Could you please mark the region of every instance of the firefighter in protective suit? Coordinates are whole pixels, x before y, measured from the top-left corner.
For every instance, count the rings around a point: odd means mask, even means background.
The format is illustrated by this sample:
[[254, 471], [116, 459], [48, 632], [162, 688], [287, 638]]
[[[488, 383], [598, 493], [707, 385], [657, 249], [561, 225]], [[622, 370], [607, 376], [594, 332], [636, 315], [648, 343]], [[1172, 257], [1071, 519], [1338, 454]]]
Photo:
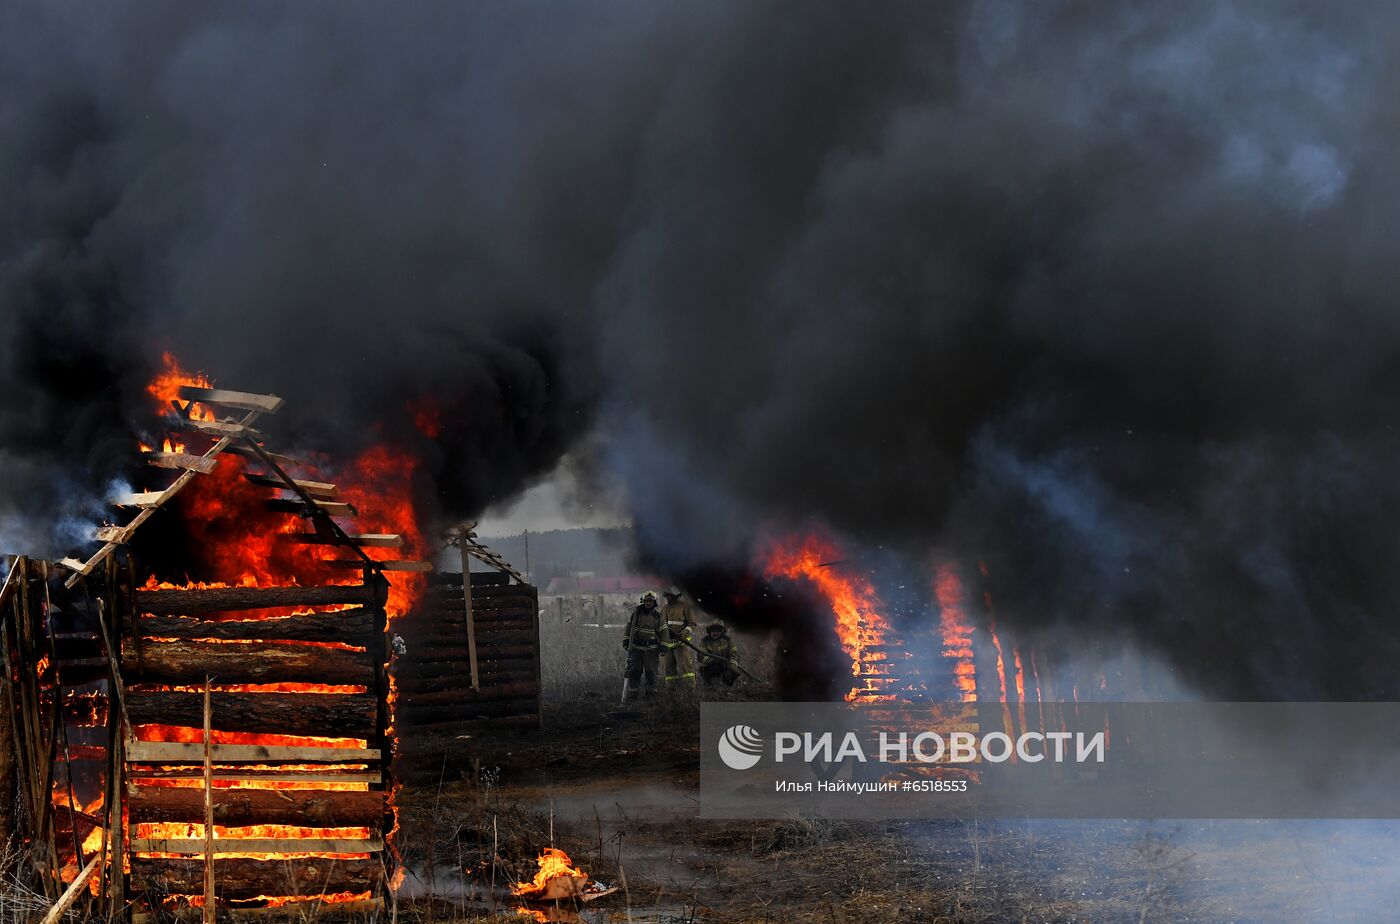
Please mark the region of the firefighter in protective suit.
[[708, 626], [699, 646], [703, 653], [699, 655], [700, 675], [707, 685], [712, 685], [721, 680], [727, 686], [732, 686], [737, 678], [738, 656], [737, 648], [729, 637], [726, 628], [722, 623], [717, 622]]
[[653, 593], [649, 592], [642, 596], [640, 605], [635, 608], [629, 620], [623, 642], [628, 655], [625, 673], [629, 688], [637, 692], [644, 676], [646, 683], [645, 695], [654, 695], [662, 645], [669, 640], [666, 621]]
[[664, 593], [666, 601], [662, 608], [667, 625], [669, 638], [663, 645], [665, 653], [663, 665], [665, 683], [672, 688], [683, 681], [693, 683], [695, 677], [692, 650], [686, 643], [693, 643], [693, 629], [697, 625], [692, 604], [683, 598], [679, 590], [672, 589]]

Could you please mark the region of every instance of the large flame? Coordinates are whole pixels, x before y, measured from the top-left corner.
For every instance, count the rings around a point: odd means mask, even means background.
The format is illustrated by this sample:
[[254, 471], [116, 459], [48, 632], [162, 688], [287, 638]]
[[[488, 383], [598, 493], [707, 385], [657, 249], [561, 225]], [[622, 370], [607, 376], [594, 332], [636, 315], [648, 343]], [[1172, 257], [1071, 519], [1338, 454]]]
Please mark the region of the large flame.
[[973, 640], [973, 627], [966, 608], [965, 593], [955, 565], [950, 562], [941, 564], [935, 569], [934, 590], [940, 611], [939, 634], [942, 655], [950, 664], [959, 699], [965, 702], [975, 701], [977, 696]]
[[213, 388], [213, 382], [204, 372], [189, 372], [181, 368], [178, 360], [173, 353], [167, 351], [162, 354], [162, 370], [147, 386], [148, 393], [156, 400], [158, 413], [170, 413], [178, 407], [184, 409], [185, 416], [196, 420], [211, 421], [216, 419], [212, 410], [200, 404], [188, 402], [179, 397], [179, 388], [184, 387]]
[[887, 671], [888, 649], [898, 641], [880, 610], [880, 601], [871, 581], [848, 568], [840, 567], [842, 555], [836, 545], [812, 533], [798, 541], [775, 544], [763, 567], [766, 579], [781, 578], [804, 581], [814, 587], [829, 604], [834, 615], [834, 626], [841, 648], [851, 659], [851, 672], [854, 682], [845, 696], [846, 701], [880, 701], [894, 698], [887, 692], [892, 683]]

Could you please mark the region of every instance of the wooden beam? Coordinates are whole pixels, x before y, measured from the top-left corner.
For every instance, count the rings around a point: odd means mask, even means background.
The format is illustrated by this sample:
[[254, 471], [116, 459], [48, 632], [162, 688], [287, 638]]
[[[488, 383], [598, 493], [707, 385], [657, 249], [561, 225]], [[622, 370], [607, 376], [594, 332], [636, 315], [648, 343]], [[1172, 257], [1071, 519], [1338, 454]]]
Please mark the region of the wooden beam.
[[[373, 837], [365, 839], [291, 838], [216, 838], [214, 842], [214, 854], [257, 853], [287, 853], [294, 852], [351, 854], [380, 852], [383, 848], [382, 838]], [[204, 838], [131, 838], [129, 842], [132, 853], [169, 853], [187, 855], [199, 855], [205, 852]]]
[[[357, 748], [214, 744], [211, 749], [214, 761], [222, 763], [256, 762], [299, 763], [323, 762], [332, 763], [366, 762], [380, 759], [380, 749]], [[129, 763], [186, 763], [203, 761], [203, 745], [199, 743], [167, 742], [149, 742], [129, 739], [125, 745]], [[139, 775], [139, 771], [131, 771], [133, 776]]]
[[[214, 825], [237, 826], [290, 823], [312, 827], [370, 827], [378, 825], [383, 819], [386, 797], [385, 791], [358, 791], [219, 789], [212, 794], [212, 816]], [[188, 822], [200, 816], [204, 808], [203, 789], [180, 787], [135, 785], [130, 789], [128, 798], [129, 818], [132, 823], [161, 822]], [[211, 770], [211, 779], [219, 778]]]
[[75, 902], [79, 896], [85, 892], [87, 884], [98, 867], [101, 856], [96, 854], [78, 874], [74, 880], [61, 895], [58, 900], [48, 911], [42, 920], [42, 924], [57, 924], [65, 915]]
[[[240, 858], [215, 859], [215, 870], [218, 895], [225, 900], [254, 898], [269, 893], [269, 886], [275, 885], [274, 894], [314, 895], [369, 891], [382, 877], [382, 862], [377, 858], [353, 860], [314, 858], [259, 860]], [[197, 894], [201, 887], [202, 861], [170, 858], [134, 858], [131, 863], [132, 878], [146, 884], [159, 894]], [[298, 920], [293, 909], [273, 908], [291, 916], [290, 920]], [[323, 917], [330, 909], [341, 910], [342, 903], [321, 908]], [[224, 908], [221, 916], [231, 915], [232, 909]]]
[[193, 616], [210, 613], [288, 607], [345, 604], [375, 605], [380, 602], [377, 587], [365, 584], [298, 587], [208, 588], [204, 589], [138, 590], [134, 593], [135, 610], [140, 613]]
[[[265, 508], [273, 511], [290, 514], [301, 514], [306, 512], [306, 507], [299, 499], [291, 498], [271, 498], [264, 501]], [[315, 504], [318, 509], [333, 517], [355, 517], [356, 512], [351, 504], [343, 502], [317, 500]], [[362, 561], [356, 564], [363, 566]]]
[[[262, 460], [260, 454], [253, 448], [244, 443], [232, 443], [223, 451], [237, 455]], [[280, 464], [286, 466], [298, 466], [302, 465], [301, 461], [293, 457], [265, 450], [270, 457]]]
[[373, 617], [368, 608], [359, 608], [321, 613], [300, 614], [270, 619], [240, 620], [212, 620], [173, 615], [145, 616], [139, 619], [137, 632], [146, 637], [194, 639], [245, 639], [350, 642], [363, 641], [373, 629]]
[[123, 507], [155, 507], [159, 505], [165, 495], [165, 491], [152, 491], [148, 492], [125, 493], [114, 495], [109, 500], [114, 506]]
[[208, 421], [187, 419], [173, 415], [167, 415], [163, 421], [172, 429], [192, 431], [220, 438], [236, 438], [249, 437], [258, 438], [262, 436], [260, 432], [248, 425], [229, 421]]
[[[415, 572], [432, 572], [435, 566], [432, 562], [426, 561], [396, 560], [375, 562], [380, 569], [386, 571]], [[333, 568], [349, 570], [362, 569], [366, 566], [362, 560], [328, 560], [321, 563]]]
[[152, 466], [170, 469], [180, 469], [207, 474], [211, 473], [216, 468], [217, 459], [185, 453], [152, 451], [145, 454], [146, 463]]
[[[295, 484], [308, 495], [315, 499], [334, 500], [339, 490], [335, 484], [294, 479]], [[255, 473], [244, 473], [244, 478], [249, 482], [258, 486], [289, 490], [285, 482], [280, 478], [274, 475]]]
[[[353, 534], [348, 536], [352, 543], [364, 547], [399, 548], [404, 544], [401, 536], [396, 534]], [[322, 535], [315, 533], [300, 533], [298, 534], [279, 534], [277, 539], [296, 544], [321, 545], [346, 545], [339, 537]]]
[[372, 685], [373, 669], [368, 651], [358, 651], [328, 646], [255, 641], [245, 642], [205, 642], [194, 640], [142, 640], [139, 663], [132, 639], [123, 640], [123, 657], [133, 668], [127, 670], [128, 682], [198, 683], [206, 673], [224, 683], [264, 683], [291, 682]]
[[[377, 701], [372, 694], [262, 693], [233, 693], [213, 692], [210, 697], [220, 731], [329, 736], [360, 739], [367, 739], [374, 733]], [[126, 707], [130, 721], [137, 725], [196, 726], [200, 720], [200, 696], [185, 692], [149, 692], [133, 690], [127, 693]]]
[[[99, 541], [119, 544], [124, 543], [128, 533], [127, 527], [108, 525], [97, 528], [93, 534], [93, 538]], [[78, 566], [75, 570], [80, 570], [83, 563], [70, 559], [66, 559], [60, 563], [72, 568], [72, 563]]]
[[181, 386], [178, 390], [178, 396], [185, 400], [206, 404], [210, 404], [248, 411], [256, 410], [265, 413], [275, 413], [284, 405], [284, 399], [278, 396], [249, 393], [220, 389], [210, 389], [191, 386]]
[[[216, 767], [213, 771], [213, 779], [217, 781], [244, 781], [322, 783], [382, 783], [383, 772], [357, 771], [336, 771], [314, 772], [240, 771], [222, 770]], [[198, 779], [202, 777], [202, 768], [153, 771], [147, 772], [136, 770], [129, 771], [133, 785], [140, 785], [142, 780], [155, 779]], [[260, 792], [263, 790], [220, 790], [220, 792]]]

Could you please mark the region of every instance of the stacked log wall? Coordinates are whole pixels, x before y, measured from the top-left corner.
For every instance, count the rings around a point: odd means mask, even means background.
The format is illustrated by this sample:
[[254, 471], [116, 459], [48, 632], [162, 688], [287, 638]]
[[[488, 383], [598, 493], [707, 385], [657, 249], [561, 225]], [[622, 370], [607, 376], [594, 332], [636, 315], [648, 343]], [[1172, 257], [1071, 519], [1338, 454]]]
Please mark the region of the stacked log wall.
[[399, 724], [404, 729], [467, 731], [489, 728], [538, 726], [540, 719], [538, 591], [533, 585], [512, 583], [504, 573], [472, 574], [472, 612], [479, 687], [473, 690], [465, 599], [461, 573], [434, 574], [428, 593], [416, 613], [394, 625], [394, 631], [403, 637], [407, 652], [396, 659]]
[[[265, 846], [270, 853], [318, 853], [345, 855], [338, 859], [261, 860], [215, 854], [214, 883], [220, 899], [372, 891], [383, 879], [383, 834], [387, 829], [389, 788], [377, 652], [383, 650], [384, 620], [380, 587], [357, 586], [135, 591], [121, 653], [126, 712], [132, 727], [154, 725], [187, 728], [198, 736], [174, 735], [180, 742], [202, 741], [205, 679], [211, 680], [210, 711], [213, 731], [362, 740], [364, 745], [324, 747], [314, 740], [294, 745], [213, 745], [212, 817], [218, 826], [282, 825], [318, 829], [367, 828], [368, 838], [275, 839]], [[171, 786], [173, 780], [202, 778], [203, 744], [176, 743], [163, 733], [160, 740], [129, 743], [126, 770], [132, 890], [150, 895], [202, 893], [201, 841], [138, 838], [136, 825], [163, 822], [203, 824], [204, 788]], [[266, 692], [243, 689], [246, 684], [334, 684], [335, 691]], [[261, 779], [301, 783], [296, 789], [225, 788], [216, 782]]]

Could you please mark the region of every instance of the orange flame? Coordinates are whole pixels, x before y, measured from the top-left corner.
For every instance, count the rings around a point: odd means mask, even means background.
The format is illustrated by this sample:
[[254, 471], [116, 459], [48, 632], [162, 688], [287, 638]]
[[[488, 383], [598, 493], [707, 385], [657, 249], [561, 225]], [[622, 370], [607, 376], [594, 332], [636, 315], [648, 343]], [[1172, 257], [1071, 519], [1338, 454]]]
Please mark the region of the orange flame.
[[212, 421], [216, 419], [212, 411], [201, 404], [188, 402], [179, 397], [179, 389], [184, 386], [213, 388], [212, 380], [203, 372], [190, 373], [181, 368], [177, 358], [167, 350], [162, 355], [163, 370], [148, 384], [147, 391], [155, 399], [161, 413], [173, 410], [172, 403], [183, 408], [187, 406], [187, 415], [193, 420]]
[[543, 894], [551, 881], [560, 877], [566, 877], [572, 879], [587, 879], [587, 873], [572, 866], [572, 860], [564, 851], [551, 847], [543, 850], [537, 860], [539, 868], [531, 882], [519, 881], [512, 886], [512, 895], [527, 898]]
[[965, 594], [955, 564], [943, 563], [937, 567], [934, 583], [934, 591], [940, 610], [940, 623], [939, 628], [943, 657], [949, 661], [960, 701], [969, 702], [976, 700], [976, 681], [973, 642], [973, 627], [967, 612]]
[[886, 701], [896, 698], [891, 693], [896, 681], [889, 675], [887, 649], [898, 643], [890, 626], [879, 610], [880, 600], [871, 582], [863, 576], [833, 566], [842, 556], [836, 545], [809, 534], [799, 542], [777, 544], [769, 555], [763, 569], [766, 579], [782, 578], [805, 581], [813, 586], [828, 602], [835, 617], [835, 630], [842, 649], [851, 659], [851, 674], [856, 681], [844, 697], [848, 701]]

